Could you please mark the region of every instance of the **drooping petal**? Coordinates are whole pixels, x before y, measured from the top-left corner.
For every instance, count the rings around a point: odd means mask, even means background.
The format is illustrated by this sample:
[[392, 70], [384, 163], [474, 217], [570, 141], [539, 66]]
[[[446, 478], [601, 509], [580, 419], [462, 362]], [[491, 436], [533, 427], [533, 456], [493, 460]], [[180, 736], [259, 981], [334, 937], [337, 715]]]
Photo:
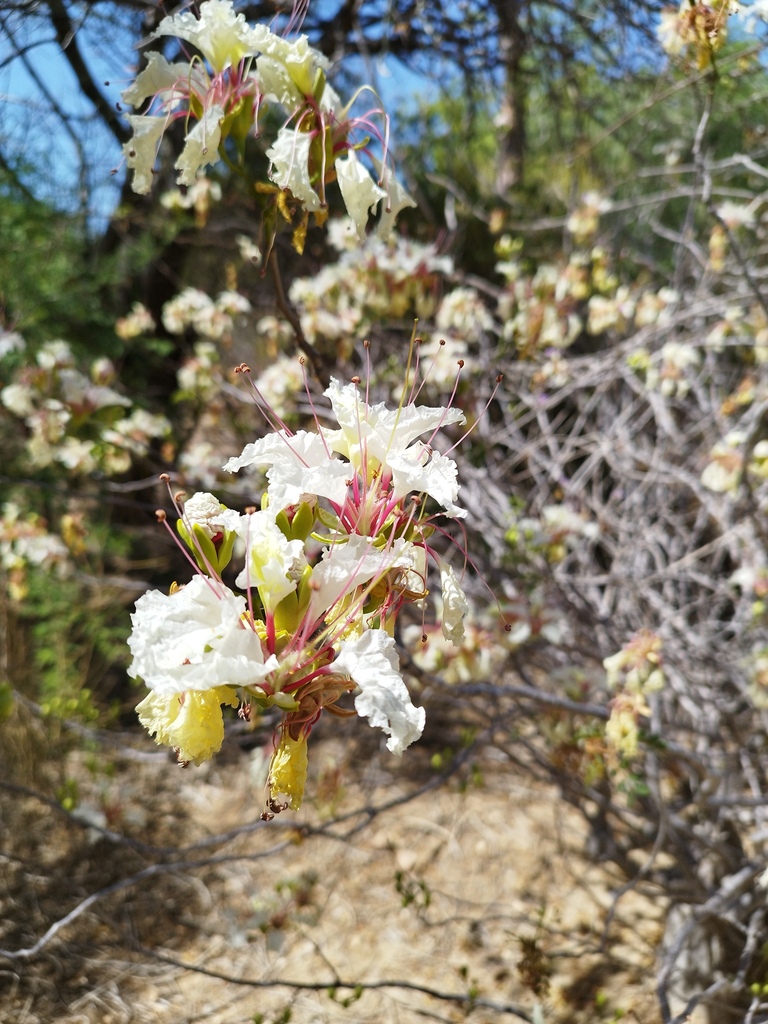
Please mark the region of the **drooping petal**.
[[288, 805], [294, 811], [299, 809], [302, 801], [306, 781], [308, 762], [306, 737], [302, 736], [297, 740], [293, 740], [287, 731], [284, 731], [278, 747], [273, 754], [269, 769], [268, 782], [271, 797], [276, 800], [283, 794], [287, 799]]
[[346, 158], [336, 159], [335, 166], [339, 185], [348, 213], [355, 224], [359, 241], [363, 240], [369, 215], [380, 201], [387, 198], [387, 193], [374, 182], [369, 173], [358, 158], [354, 150], [349, 150]]
[[[387, 175], [384, 183], [387, 194], [387, 202], [383, 205], [380, 219], [376, 229], [377, 236], [385, 241], [387, 241], [394, 227], [397, 216], [405, 208], [414, 208], [418, 205], [393, 175]], [[373, 162], [381, 179], [384, 168], [382, 163], [374, 157]]]
[[132, 190], [139, 194], [149, 194], [152, 186], [152, 172], [162, 136], [169, 122], [165, 116], [125, 115], [134, 132], [132, 139], [123, 146], [127, 167], [134, 171]]
[[122, 101], [138, 108], [145, 100], [158, 94], [173, 90], [178, 83], [187, 79], [191, 72], [190, 65], [182, 62], [172, 64], [168, 62], [164, 56], [154, 50], [147, 55], [147, 66], [141, 71], [132, 85], [122, 93]]
[[224, 736], [224, 729], [221, 704], [237, 707], [239, 700], [235, 690], [225, 685], [204, 691], [189, 691], [183, 694], [162, 694], [151, 692], [139, 704], [136, 709], [141, 723], [159, 744], [166, 744], [177, 749], [180, 761], [191, 761], [198, 765], [207, 760], [220, 750]]
[[205, 111], [204, 116], [187, 135], [184, 148], [174, 166], [180, 173], [177, 179], [178, 184], [189, 186], [194, 185], [199, 168], [218, 162], [219, 156], [219, 148], [221, 141], [221, 124], [225, 115], [224, 109], [217, 104]]
[[313, 188], [310, 180], [308, 164], [312, 138], [310, 134], [282, 127], [273, 145], [266, 154], [271, 163], [269, 178], [281, 188], [290, 190], [294, 197], [302, 202], [307, 210], [314, 211], [320, 208], [321, 200]]
[[469, 610], [469, 604], [452, 567], [440, 559], [439, 566], [441, 578], [443, 608], [442, 613], [442, 629], [444, 637], [457, 645], [461, 644], [464, 638], [464, 618]]
[[368, 629], [357, 640], [340, 642], [340, 652], [333, 665], [333, 670], [346, 674], [357, 684], [361, 691], [355, 698], [355, 708], [360, 716], [368, 718], [372, 726], [381, 728], [388, 735], [387, 748], [398, 756], [422, 734], [425, 722], [425, 709], [413, 705], [400, 673], [394, 639], [381, 629]]

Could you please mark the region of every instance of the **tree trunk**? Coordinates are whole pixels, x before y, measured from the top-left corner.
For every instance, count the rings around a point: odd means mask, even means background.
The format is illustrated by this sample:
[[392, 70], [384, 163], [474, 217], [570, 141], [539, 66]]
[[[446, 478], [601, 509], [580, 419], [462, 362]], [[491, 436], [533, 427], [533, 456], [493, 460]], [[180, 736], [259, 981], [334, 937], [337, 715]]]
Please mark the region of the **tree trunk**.
[[523, 178], [525, 142], [525, 89], [522, 63], [527, 47], [527, 38], [520, 19], [524, 9], [524, 0], [494, 0], [499, 24], [499, 43], [504, 79], [504, 90], [497, 122], [499, 129], [496, 181], [495, 192], [503, 198], [508, 191], [521, 183]]

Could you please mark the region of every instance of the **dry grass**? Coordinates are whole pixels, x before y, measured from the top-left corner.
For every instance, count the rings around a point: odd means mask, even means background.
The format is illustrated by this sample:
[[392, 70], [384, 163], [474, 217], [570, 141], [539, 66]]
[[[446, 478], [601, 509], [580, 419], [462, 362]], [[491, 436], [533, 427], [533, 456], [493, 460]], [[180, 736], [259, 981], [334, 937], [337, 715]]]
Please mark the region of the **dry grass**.
[[[72, 759], [69, 771], [80, 783], [82, 805], [107, 808], [109, 828], [156, 847], [127, 846], [90, 832], [31, 797], [2, 793], [6, 859], [1, 892], [3, 921], [0, 947], [28, 946], [89, 893], [156, 866], [152, 873], [97, 901], [29, 960], [0, 961], [0, 1019], [6, 1024], [234, 1024], [251, 1021], [309, 1023], [410, 1024], [426, 1020], [483, 1022], [526, 1019], [539, 1000], [547, 1024], [626, 1019], [652, 1024], [658, 1019], [654, 995], [656, 949], [662, 933], [665, 902], [652, 891], [630, 890], [615, 902], [623, 880], [611, 866], [593, 863], [585, 853], [587, 835], [582, 817], [565, 806], [554, 790], [515, 776], [491, 754], [481, 755], [472, 770], [434, 788], [426, 752], [398, 764], [375, 750], [350, 765], [348, 744], [320, 737], [313, 745], [315, 801], [295, 816], [257, 822], [263, 799], [260, 756], [240, 754], [183, 775], [165, 762], [117, 764], [115, 777], [85, 771], [81, 755]], [[261, 986], [253, 987], [198, 973], [197, 968]], [[246, 822], [257, 824], [227, 839], [220, 836]]]

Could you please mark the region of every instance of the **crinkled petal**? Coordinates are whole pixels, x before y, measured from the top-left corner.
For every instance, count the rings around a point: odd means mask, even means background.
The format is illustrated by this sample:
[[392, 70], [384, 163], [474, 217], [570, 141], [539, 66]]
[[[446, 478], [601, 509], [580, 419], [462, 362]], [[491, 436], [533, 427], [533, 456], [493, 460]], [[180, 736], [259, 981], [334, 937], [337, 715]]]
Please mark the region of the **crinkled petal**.
[[268, 466], [269, 493], [269, 509], [273, 515], [290, 505], [300, 503], [302, 494], [313, 494], [319, 497], [325, 497], [337, 504], [344, 503], [350, 466], [332, 456], [320, 435], [305, 430], [289, 436], [283, 432], [271, 434], [245, 446], [240, 456], [231, 458], [224, 466], [225, 471], [234, 472], [249, 465]]
[[133, 628], [128, 643], [134, 658], [128, 670], [130, 676], [142, 678], [150, 689], [163, 694], [181, 693], [187, 690], [205, 690], [224, 685], [237, 686], [259, 685], [278, 665], [273, 655], [265, 663], [260, 639], [254, 631], [244, 625], [245, 600], [221, 584], [196, 575], [189, 584], [170, 595], [151, 590], [138, 599], [132, 618]]
[[439, 567], [441, 578], [443, 608], [442, 613], [442, 629], [444, 637], [457, 645], [461, 644], [464, 638], [464, 618], [469, 610], [469, 604], [452, 567], [447, 563], [439, 560]]
[[211, 757], [220, 750], [224, 736], [224, 729], [221, 705], [226, 704], [235, 707], [240, 703], [236, 691], [226, 685], [203, 691], [189, 691], [183, 694], [166, 695], [150, 692], [136, 708], [140, 721], [158, 743], [166, 744], [178, 750], [180, 761], [191, 761], [198, 765]]
[[431, 451], [421, 444], [416, 444], [401, 454], [389, 460], [395, 494], [400, 498], [412, 492], [425, 493], [434, 499], [444, 510], [446, 515], [451, 518], [465, 518], [468, 512], [456, 504], [459, 487], [457, 479], [458, 471], [456, 464], [451, 458], [435, 451]]
[[152, 173], [161, 139], [169, 121], [165, 116], [125, 115], [134, 132], [132, 139], [123, 146], [127, 167], [134, 171], [132, 189], [139, 194], [149, 194], [152, 186]]
[[280, 131], [275, 142], [266, 154], [271, 163], [269, 178], [281, 188], [290, 190], [294, 197], [304, 203], [305, 208], [310, 211], [320, 209], [321, 201], [310, 181], [308, 165], [312, 135], [283, 127]]
[[127, 104], [138, 107], [147, 99], [156, 95], [173, 89], [179, 82], [187, 79], [191, 72], [190, 65], [182, 62], [172, 64], [168, 62], [164, 56], [155, 50], [147, 54], [147, 66], [141, 71], [132, 85], [122, 93], [122, 100]]
[[174, 167], [181, 172], [177, 179], [178, 184], [190, 186], [195, 183], [198, 170], [218, 161], [221, 138], [221, 124], [225, 115], [224, 109], [216, 104], [205, 112], [204, 116], [187, 135], [184, 148]]
[[422, 734], [425, 722], [425, 709], [413, 705], [400, 673], [394, 639], [382, 629], [368, 629], [358, 638], [351, 641], [341, 641], [339, 654], [333, 665], [333, 670], [348, 675], [362, 691], [355, 697], [355, 708], [360, 716], [368, 718], [372, 726], [381, 728], [390, 737], [386, 745], [391, 752], [399, 755]]
[[346, 158], [336, 159], [335, 166], [339, 185], [348, 213], [355, 224], [359, 241], [364, 238], [369, 215], [381, 200], [387, 198], [387, 193], [375, 183], [353, 150], [349, 150]]
[[360, 468], [361, 443], [364, 439], [368, 455], [376, 458], [383, 464], [390, 464], [391, 458], [400, 454], [419, 436], [448, 424], [466, 422], [463, 413], [456, 408], [427, 407], [408, 404], [396, 409], [388, 409], [384, 403], [368, 405], [361, 399], [357, 385], [351, 383], [343, 386], [333, 377], [324, 394], [328, 399], [342, 431], [325, 433], [327, 442], [334, 450], [348, 457], [356, 468]]
[[345, 543], [332, 544], [325, 551], [321, 560], [313, 570], [312, 579], [312, 607], [317, 618], [325, 610], [333, 607], [341, 598], [350, 593], [357, 587], [371, 582], [396, 568], [415, 569], [418, 563], [415, 545], [401, 538], [385, 549], [375, 547], [369, 537], [351, 534]]
[[286, 110], [293, 111], [300, 108], [305, 103], [305, 98], [291, 76], [288, 69], [284, 64], [270, 56], [261, 56], [256, 62], [256, 74], [260, 89], [264, 96], [282, 105]]
[[289, 807], [295, 811], [299, 809], [303, 797], [307, 774], [308, 761], [306, 737], [302, 736], [297, 740], [293, 740], [287, 731], [284, 731], [279, 744], [272, 757], [269, 770], [268, 783], [271, 797], [276, 800], [282, 795], [286, 797]]
[[188, 11], [164, 18], [151, 37], [174, 36], [192, 44], [203, 54], [217, 73], [230, 66], [237, 65], [244, 57], [262, 52], [269, 44], [273, 33], [263, 25], [249, 26], [243, 14], [236, 14], [231, 0], [208, 0], [200, 6], [200, 19]]
[[[385, 182], [387, 196], [387, 200], [382, 209], [382, 213], [376, 229], [377, 236], [387, 241], [394, 227], [397, 216], [404, 208], [414, 208], [418, 205], [393, 175], [387, 175]], [[382, 163], [373, 157], [373, 163], [381, 179], [384, 169]]]

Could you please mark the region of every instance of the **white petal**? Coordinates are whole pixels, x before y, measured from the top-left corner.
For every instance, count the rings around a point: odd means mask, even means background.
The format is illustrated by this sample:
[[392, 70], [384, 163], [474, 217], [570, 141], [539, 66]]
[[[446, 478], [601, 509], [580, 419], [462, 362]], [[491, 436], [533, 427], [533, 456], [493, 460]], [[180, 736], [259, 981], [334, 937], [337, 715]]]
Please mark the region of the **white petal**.
[[270, 56], [262, 56], [256, 62], [256, 75], [261, 91], [267, 99], [272, 99], [288, 110], [292, 112], [300, 108], [304, 103], [305, 98], [297, 86], [284, 64]]
[[283, 432], [272, 434], [246, 446], [240, 456], [231, 458], [224, 466], [225, 471], [234, 472], [248, 465], [269, 466], [267, 473], [269, 484], [269, 508], [272, 515], [291, 505], [299, 503], [303, 494], [313, 494], [319, 497], [325, 497], [337, 504], [342, 504], [346, 496], [347, 480], [350, 474], [349, 466], [331, 455], [319, 435], [304, 430], [290, 436]]
[[272, 165], [269, 174], [270, 179], [282, 188], [288, 188], [295, 198], [303, 202], [306, 209], [313, 212], [321, 207], [321, 201], [311, 184], [308, 167], [309, 153], [312, 141], [311, 135], [282, 127], [274, 144], [266, 154]]
[[[388, 175], [385, 183], [388, 197], [379, 222], [376, 229], [376, 235], [386, 241], [393, 230], [398, 213], [405, 208], [416, 207], [417, 203], [406, 191], [393, 175]], [[373, 162], [381, 179], [382, 176], [383, 164], [374, 157]]]
[[394, 639], [383, 630], [369, 629], [354, 641], [341, 641], [339, 654], [333, 665], [334, 670], [349, 675], [362, 691], [355, 698], [355, 706], [359, 716], [369, 718], [371, 725], [383, 729], [390, 737], [386, 744], [390, 751], [399, 755], [422, 734], [425, 722], [424, 708], [414, 706], [400, 673]]
[[188, 690], [206, 690], [223, 685], [238, 686], [257, 684], [278, 666], [274, 655], [265, 664], [260, 639], [254, 631], [244, 627], [245, 600], [222, 585], [196, 575], [188, 585], [170, 595], [151, 590], [138, 600], [132, 617], [133, 629], [128, 642], [133, 658], [128, 675], [142, 678], [148, 687], [158, 693], [179, 693]]
[[303, 543], [299, 540], [288, 541], [268, 511], [258, 511], [249, 515], [241, 517], [237, 532], [245, 541], [247, 548], [244, 568], [235, 581], [237, 586], [244, 589], [250, 586], [257, 588], [267, 611], [273, 611], [284, 597], [297, 588], [297, 577], [306, 563], [303, 551]]
[[161, 53], [154, 51], [147, 54], [147, 66], [139, 75], [131, 87], [122, 93], [122, 100], [127, 104], [138, 107], [148, 98], [173, 89], [181, 81], [187, 80], [190, 74], [190, 65], [182, 62], [170, 64]]
[[412, 553], [415, 547], [412, 543], [401, 538], [385, 549], [374, 547], [369, 537], [351, 534], [345, 543], [332, 544], [325, 551], [321, 560], [313, 570], [312, 579], [312, 606], [314, 618], [318, 618], [334, 605], [346, 594], [395, 568], [414, 569], [417, 557]]
[[339, 185], [347, 210], [356, 226], [358, 237], [361, 241], [365, 236], [365, 230], [369, 215], [382, 198], [387, 198], [387, 193], [376, 184], [353, 150], [349, 150], [346, 158], [336, 159], [335, 166]]
[[418, 443], [397, 456], [389, 459], [395, 494], [402, 497], [413, 491], [427, 494], [443, 507], [447, 516], [453, 518], [465, 518], [468, 512], [456, 504], [459, 487], [457, 480], [458, 471], [455, 461]]
[[469, 609], [469, 604], [452, 567], [441, 560], [439, 566], [441, 577], [443, 610], [442, 615], [442, 629], [444, 637], [457, 645], [461, 644], [464, 638], [464, 618]]
[[326, 439], [333, 449], [346, 456], [359, 469], [361, 458], [361, 441], [365, 440], [366, 452], [384, 464], [390, 464], [392, 458], [404, 452], [417, 437], [447, 424], [466, 422], [463, 413], [456, 408], [426, 407], [409, 404], [390, 411], [383, 402], [368, 406], [361, 398], [358, 387], [353, 383], [343, 386], [335, 379], [331, 379], [330, 387], [324, 392], [331, 402], [333, 411], [341, 427], [341, 432], [326, 433]]
[[221, 126], [225, 113], [222, 107], [215, 105], [206, 111], [204, 116], [187, 135], [184, 148], [174, 167], [181, 172], [177, 179], [178, 184], [190, 186], [195, 184], [197, 172], [200, 168], [217, 162], [219, 158], [219, 147], [221, 140]]
[[142, 115], [126, 115], [134, 133], [132, 139], [123, 146], [127, 166], [134, 171], [132, 189], [139, 194], [149, 194], [152, 184], [152, 173], [160, 141], [168, 123], [168, 118]]

